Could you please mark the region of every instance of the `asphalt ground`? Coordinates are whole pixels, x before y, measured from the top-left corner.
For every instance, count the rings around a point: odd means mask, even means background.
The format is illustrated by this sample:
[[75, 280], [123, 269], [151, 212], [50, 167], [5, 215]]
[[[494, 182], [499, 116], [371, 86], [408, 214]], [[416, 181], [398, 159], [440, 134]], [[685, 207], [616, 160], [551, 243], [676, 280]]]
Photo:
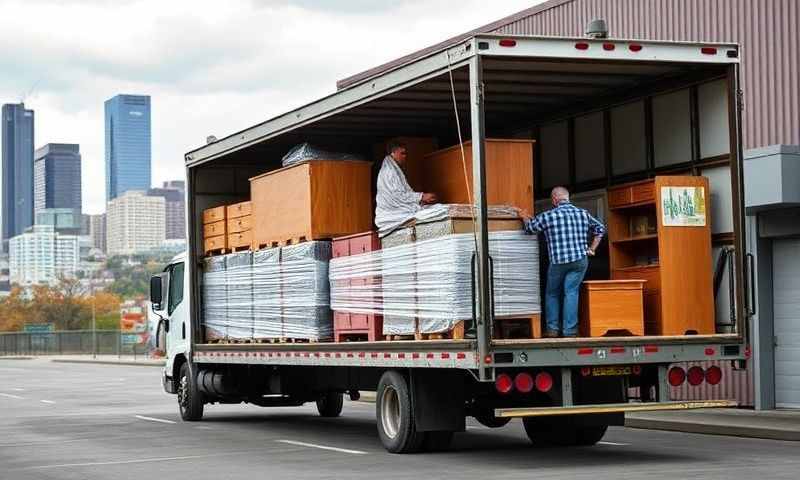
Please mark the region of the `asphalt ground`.
[[677, 479], [694, 477], [706, 479], [797, 479], [800, 468], [800, 446], [791, 442], [632, 429], [612, 427], [599, 446], [560, 449], [532, 448], [518, 420], [501, 429], [489, 430], [470, 420], [466, 432], [457, 434], [449, 452], [396, 456], [385, 452], [376, 435], [374, 403], [346, 402], [342, 418], [324, 419], [317, 416], [315, 406], [268, 409], [243, 405], [207, 406], [203, 422], [185, 423], [179, 419], [175, 397], [161, 391], [158, 367], [57, 363], [46, 360], [0, 360], [0, 480], [55, 479], [203, 479], [316, 478], [381, 479], [406, 478], [495, 479], [517, 478], [588, 479]]

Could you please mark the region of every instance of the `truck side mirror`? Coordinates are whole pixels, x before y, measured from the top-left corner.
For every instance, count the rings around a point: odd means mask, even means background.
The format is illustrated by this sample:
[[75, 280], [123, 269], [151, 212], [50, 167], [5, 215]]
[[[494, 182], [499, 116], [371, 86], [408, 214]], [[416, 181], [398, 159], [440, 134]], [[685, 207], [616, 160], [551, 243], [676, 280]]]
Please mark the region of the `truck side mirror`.
[[150, 300], [154, 311], [162, 310], [163, 297], [164, 275], [162, 274], [151, 276], [150, 283]]

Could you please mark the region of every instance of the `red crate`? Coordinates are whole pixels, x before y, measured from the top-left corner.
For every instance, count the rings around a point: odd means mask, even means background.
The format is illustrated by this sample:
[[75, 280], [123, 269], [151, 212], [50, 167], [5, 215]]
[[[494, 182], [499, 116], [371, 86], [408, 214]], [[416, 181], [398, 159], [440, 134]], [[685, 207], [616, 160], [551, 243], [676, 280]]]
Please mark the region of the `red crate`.
[[[382, 315], [353, 313], [341, 311], [334, 311], [334, 342], [358, 340], [376, 341], [382, 339], [383, 320]], [[380, 240], [376, 231], [369, 231], [361, 233], [332, 239], [332, 256], [336, 258], [381, 250]], [[352, 280], [353, 284], [363, 285], [369, 279]]]

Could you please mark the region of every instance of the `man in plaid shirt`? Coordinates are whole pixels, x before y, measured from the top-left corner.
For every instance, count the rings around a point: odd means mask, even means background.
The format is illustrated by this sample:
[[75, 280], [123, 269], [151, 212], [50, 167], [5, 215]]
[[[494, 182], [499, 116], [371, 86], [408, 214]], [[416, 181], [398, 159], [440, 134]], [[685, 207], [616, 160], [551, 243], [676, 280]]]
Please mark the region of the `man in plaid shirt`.
[[[550, 194], [554, 208], [542, 213], [531, 219], [529, 215], [523, 214], [525, 229], [527, 233], [543, 233], [548, 245], [550, 265], [548, 269], [545, 298], [546, 328], [544, 336], [550, 338], [557, 337], [561, 334], [565, 337], [577, 337], [579, 289], [588, 266], [588, 256], [593, 256], [606, 230], [602, 224], [585, 210], [570, 204], [568, 190], [563, 187], [555, 187]], [[589, 232], [593, 236], [589, 246]]]

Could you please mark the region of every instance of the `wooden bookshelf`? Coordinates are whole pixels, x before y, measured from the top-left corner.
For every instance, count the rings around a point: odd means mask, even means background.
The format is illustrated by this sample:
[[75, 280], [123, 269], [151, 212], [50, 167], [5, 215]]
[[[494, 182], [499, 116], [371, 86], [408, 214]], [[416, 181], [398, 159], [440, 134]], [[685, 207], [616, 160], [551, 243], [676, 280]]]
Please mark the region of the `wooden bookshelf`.
[[711, 264], [710, 196], [708, 178], [696, 176], [658, 176], [653, 179], [613, 187], [608, 190], [609, 215], [608, 226], [611, 278], [615, 280], [637, 279], [646, 281], [644, 291], [645, 333], [651, 335], [713, 334], [715, 330]]

